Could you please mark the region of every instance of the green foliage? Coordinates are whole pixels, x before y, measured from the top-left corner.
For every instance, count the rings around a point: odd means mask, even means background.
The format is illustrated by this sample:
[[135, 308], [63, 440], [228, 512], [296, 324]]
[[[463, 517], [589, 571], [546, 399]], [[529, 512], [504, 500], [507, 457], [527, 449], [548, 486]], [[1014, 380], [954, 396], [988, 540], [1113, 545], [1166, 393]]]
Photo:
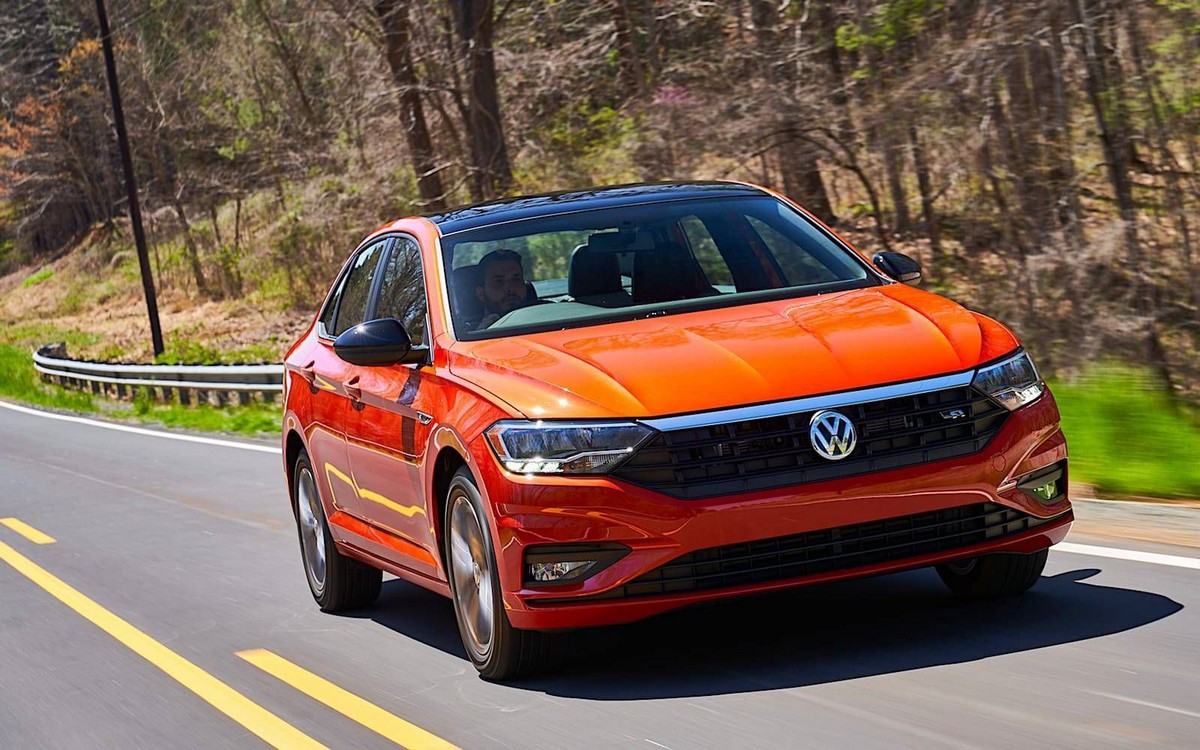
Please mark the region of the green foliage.
[[562, 110], [551, 122], [546, 133], [547, 139], [559, 151], [585, 156], [619, 142], [636, 128], [635, 118], [606, 105], [593, 107], [587, 103], [582, 103], [574, 107]]
[[0, 234], [0, 269], [16, 265], [23, 260], [22, 254], [18, 251], [16, 243], [14, 239]]
[[1200, 109], [1200, 82], [1195, 75], [1195, 71], [1200, 64], [1200, 53], [1195, 44], [1196, 37], [1200, 32], [1200, 3], [1195, 0], [1159, 0], [1159, 4], [1172, 11], [1174, 24], [1163, 37], [1150, 45], [1153, 56], [1152, 70], [1162, 89], [1161, 116], [1168, 118], [1190, 114]]
[[172, 428], [235, 433], [247, 435], [278, 434], [282, 418], [282, 410], [278, 404], [251, 403], [245, 406], [231, 406], [218, 408], [205, 406], [187, 407], [176, 405], [155, 405], [144, 413], [139, 413], [140, 421], [158, 423]]
[[166, 365], [205, 365], [220, 364], [222, 355], [220, 350], [206, 344], [199, 340], [176, 334], [164, 343], [164, 352], [156, 357], [155, 363]]
[[77, 410], [91, 410], [95, 408], [92, 396], [87, 393], [71, 391], [52, 385], [43, 384], [39, 379], [34, 369], [30, 350], [24, 347], [0, 344], [0, 396], [32, 404], [62, 409]]
[[54, 270], [49, 267], [45, 267], [27, 277], [22, 283], [22, 287], [25, 288], [31, 287], [54, 276]]
[[18, 323], [0, 327], [0, 343], [30, 349], [50, 343], [62, 342], [67, 345], [68, 351], [95, 344], [101, 339], [97, 334], [70, 329], [61, 329], [47, 323]]
[[[572, 173], [575, 185], [592, 182], [633, 181], [637, 179], [630, 161], [630, 153], [639, 136], [641, 123], [638, 116], [606, 105], [597, 105], [587, 102], [579, 102], [559, 109], [535, 134], [559, 163], [557, 168]], [[530, 191], [545, 190], [546, 176], [533, 170], [525, 172], [519, 169], [516, 175], [519, 183], [530, 183]]]
[[217, 153], [223, 158], [231, 161], [237, 158], [238, 155], [247, 152], [250, 148], [250, 140], [245, 136], [238, 136], [233, 140], [232, 144], [217, 147]]
[[84, 302], [84, 292], [81, 286], [76, 283], [72, 283], [67, 291], [59, 301], [58, 310], [62, 315], [71, 315], [77, 313], [83, 308]]
[[114, 343], [107, 343], [100, 349], [92, 354], [90, 358], [102, 362], [114, 362], [121, 361], [127, 354], [123, 347]]
[[134, 412], [139, 416], [143, 417], [149, 415], [154, 408], [155, 404], [155, 400], [153, 395], [148, 388], [138, 387], [134, 393], [133, 402]]
[[1103, 492], [1129, 495], [1200, 498], [1200, 419], [1156, 386], [1147, 371], [1114, 365], [1102, 365], [1089, 370], [1075, 382], [1054, 383], [1052, 388], [1060, 408], [1071, 457], [1070, 471], [1072, 479], [1094, 485]]
[[263, 114], [261, 109], [257, 102], [251, 99], [242, 99], [237, 101], [235, 105], [236, 113], [236, 120], [239, 126], [245, 129], [250, 129], [260, 125], [263, 121]]
[[930, 17], [941, 10], [943, 6], [942, 0], [887, 0], [875, 12], [860, 23], [847, 23], [836, 29], [836, 43], [842, 50], [853, 51], [868, 47], [884, 51], [890, 50], [903, 41], [914, 39], [924, 28]]
[[156, 364], [175, 365], [204, 365], [273, 363], [282, 361], [284, 346], [274, 338], [269, 342], [233, 349], [218, 348], [205, 343], [201, 338], [203, 334], [199, 330], [175, 332], [165, 344], [163, 353], [154, 359]]

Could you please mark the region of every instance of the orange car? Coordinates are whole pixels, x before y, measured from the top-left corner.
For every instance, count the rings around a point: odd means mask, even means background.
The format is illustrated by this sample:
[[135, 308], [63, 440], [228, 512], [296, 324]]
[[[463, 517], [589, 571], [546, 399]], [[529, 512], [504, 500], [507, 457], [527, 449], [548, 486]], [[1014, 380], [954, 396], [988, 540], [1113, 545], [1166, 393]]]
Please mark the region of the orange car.
[[1067, 494], [1067, 450], [1055, 402], [1028, 356], [1005, 326], [915, 287], [920, 266], [896, 252], [866, 257], [784, 197], [750, 185], [721, 182], [622, 186], [510, 199], [397, 221], [374, 232], [351, 254], [313, 324], [286, 355], [285, 464], [308, 583], [323, 611], [369, 605], [379, 594], [382, 570], [452, 598], [465, 650], [484, 677], [498, 679], [533, 670], [546, 659], [547, 631], [632, 621], [689, 604], [827, 580], [933, 565], [953, 592], [971, 597], [1016, 594], [1037, 582], [1051, 545], [1065, 538], [1073, 518]]

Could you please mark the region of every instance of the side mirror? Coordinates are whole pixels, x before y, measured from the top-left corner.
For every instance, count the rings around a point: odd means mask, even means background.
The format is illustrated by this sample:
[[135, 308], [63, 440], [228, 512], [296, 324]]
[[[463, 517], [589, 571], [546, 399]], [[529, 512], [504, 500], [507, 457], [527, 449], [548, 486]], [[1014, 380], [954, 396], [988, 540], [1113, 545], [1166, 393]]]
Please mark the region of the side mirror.
[[921, 266], [917, 261], [904, 254], [890, 251], [877, 253], [871, 260], [889, 277], [901, 283], [914, 286], [918, 285], [922, 277]]
[[392, 318], [384, 318], [365, 322], [349, 328], [336, 338], [333, 345], [335, 353], [345, 361], [362, 366], [388, 366], [400, 363], [410, 363], [419, 362], [425, 359], [427, 352], [423, 349], [414, 350], [410, 338], [400, 322]]

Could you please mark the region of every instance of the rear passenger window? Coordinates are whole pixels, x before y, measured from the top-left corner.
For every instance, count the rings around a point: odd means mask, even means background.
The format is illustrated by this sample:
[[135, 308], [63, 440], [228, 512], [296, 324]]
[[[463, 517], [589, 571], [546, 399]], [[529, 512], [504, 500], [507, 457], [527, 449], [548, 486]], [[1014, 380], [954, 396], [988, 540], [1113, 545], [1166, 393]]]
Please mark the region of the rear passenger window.
[[425, 338], [426, 299], [419, 245], [412, 238], [400, 237], [395, 240], [386, 265], [374, 318], [393, 318], [401, 322], [414, 345], [420, 345]]
[[349, 328], [364, 321], [365, 312], [382, 250], [386, 244], [386, 240], [377, 243], [363, 251], [355, 258], [339, 292], [340, 300], [336, 301], [336, 319], [335, 324], [330, 332], [332, 336], [336, 337]]

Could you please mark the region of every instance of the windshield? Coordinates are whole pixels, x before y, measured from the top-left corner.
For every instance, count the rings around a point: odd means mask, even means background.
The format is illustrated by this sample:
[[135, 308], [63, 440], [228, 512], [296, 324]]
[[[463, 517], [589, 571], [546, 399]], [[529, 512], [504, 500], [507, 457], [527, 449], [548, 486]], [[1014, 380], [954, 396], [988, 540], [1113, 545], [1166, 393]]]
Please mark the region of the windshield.
[[684, 200], [577, 212], [499, 224], [449, 235], [442, 239], [443, 260], [450, 286], [451, 311], [457, 338], [470, 340], [568, 328], [873, 285], [879, 282], [858, 257], [798, 211], [771, 196]]

